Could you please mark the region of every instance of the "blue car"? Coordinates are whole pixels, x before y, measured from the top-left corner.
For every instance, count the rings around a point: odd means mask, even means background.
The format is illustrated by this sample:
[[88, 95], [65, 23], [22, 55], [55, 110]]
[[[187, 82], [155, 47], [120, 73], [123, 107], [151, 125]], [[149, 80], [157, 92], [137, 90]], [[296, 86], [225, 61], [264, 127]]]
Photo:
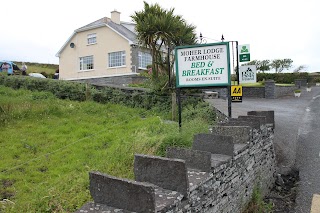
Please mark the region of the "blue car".
[[12, 71], [16, 70], [20, 70], [18, 66], [14, 63], [11, 61], [0, 61], [0, 73], [3, 72], [7, 73], [8, 75], [12, 75], [15, 73]]

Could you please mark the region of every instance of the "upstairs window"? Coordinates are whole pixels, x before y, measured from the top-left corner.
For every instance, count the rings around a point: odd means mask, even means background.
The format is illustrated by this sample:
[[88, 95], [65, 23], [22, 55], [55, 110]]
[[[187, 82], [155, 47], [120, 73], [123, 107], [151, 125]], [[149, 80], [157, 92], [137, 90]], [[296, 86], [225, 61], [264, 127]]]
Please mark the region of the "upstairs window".
[[88, 34], [87, 37], [87, 43], [88, 45], [92, 44], [96, 44], [97, 42], [96, 33], [92, 33], [94, 34]]
[[117, 51], [119, 52], [114, 52], [108, 53], [109, 67], [116, 67], [125, 66], [125, 51]]
[[94, 63], [93, 56], [84, 56], [86, 57], [81, 57], [79, 58], [80, 66], [80, 70], [90, 70], [94, 69]]
[[139, 68], [142, 69], [147, 69], [147, 66], [152, 64], [152, 57], [150, 53], [142, 52], [139, 51]]

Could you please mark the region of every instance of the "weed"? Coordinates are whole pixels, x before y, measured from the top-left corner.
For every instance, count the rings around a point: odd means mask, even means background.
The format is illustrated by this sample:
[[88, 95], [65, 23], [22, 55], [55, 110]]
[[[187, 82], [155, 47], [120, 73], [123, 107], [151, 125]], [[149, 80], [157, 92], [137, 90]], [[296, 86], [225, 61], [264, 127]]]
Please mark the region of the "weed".
[[271, 213], [273, 208], [273, 204], [271, 202], [269, 203], [264, 202], [260, 187], [255, 186], [257, 187], [254, 187], [251, 200], [243, 213]]
[[9, 121], [10, 117], [10, 116], [12, 105], [8, 104], [1, 104], [0, 107], [0, 126], [4, 125]]

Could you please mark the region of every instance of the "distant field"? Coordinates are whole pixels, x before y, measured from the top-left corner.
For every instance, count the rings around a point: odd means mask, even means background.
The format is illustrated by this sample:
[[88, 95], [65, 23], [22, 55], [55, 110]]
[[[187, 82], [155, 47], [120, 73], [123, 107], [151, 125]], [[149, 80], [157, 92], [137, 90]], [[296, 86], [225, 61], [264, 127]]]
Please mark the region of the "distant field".
[[[254, 83], [244, 83], [240, 84], [241, 86], [250, 87], [264, 87], [264, 84], [261, 82], [258, 82]], [[276, 83], [277, 86], [294, 86], [294, 84], [278, 84]], [[232, 85], [237, 85], [237, 82], [236, 81], [232, 81], [231, 84]]]
[[[240, 83], [240, 85], [248, 87], [264, 87], [264, 86], [261, 82], [257, 82], [255, 83]], [[238, 85], [238, 82], [236, 81], [231, 81], [231, 85]]]
[[279, 84], [281, 83], [278, 84], [276, 83], [277, 86], [294, 86], [294, 84]]
[[[26, 66], [27, 64], [28, 70], [27, 68], [27, 73], [41, 73], [45, 75], [47, 77], [51, 78], [57, 69], [59, 69], [59, 65], [55, 64], [47, 64], [39, 63], [25, 62]], [[20, 69], [22, 65], [22, 62], [13, 62], [17, 64]]]

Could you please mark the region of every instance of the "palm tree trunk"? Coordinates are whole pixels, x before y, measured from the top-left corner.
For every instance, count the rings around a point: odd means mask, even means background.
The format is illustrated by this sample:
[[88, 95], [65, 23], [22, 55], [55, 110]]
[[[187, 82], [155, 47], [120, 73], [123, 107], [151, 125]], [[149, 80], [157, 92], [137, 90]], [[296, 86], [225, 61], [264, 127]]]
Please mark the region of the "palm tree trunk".
[[156, 63], [156, 49], [155, 45], [152, 45], [152, 78], [155, 82], [158, 78], [158, 74], [156, 65], [155, 61]]

